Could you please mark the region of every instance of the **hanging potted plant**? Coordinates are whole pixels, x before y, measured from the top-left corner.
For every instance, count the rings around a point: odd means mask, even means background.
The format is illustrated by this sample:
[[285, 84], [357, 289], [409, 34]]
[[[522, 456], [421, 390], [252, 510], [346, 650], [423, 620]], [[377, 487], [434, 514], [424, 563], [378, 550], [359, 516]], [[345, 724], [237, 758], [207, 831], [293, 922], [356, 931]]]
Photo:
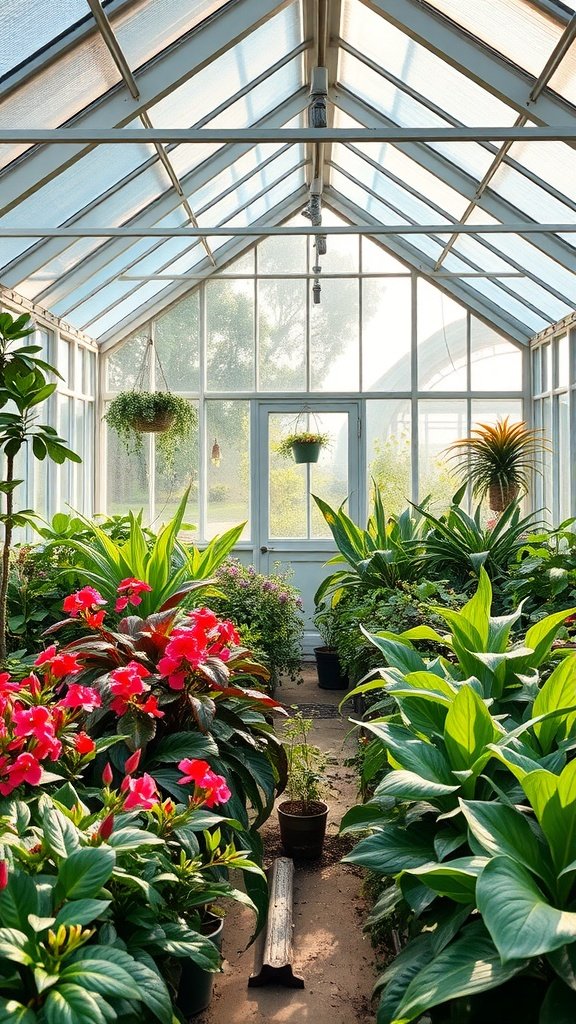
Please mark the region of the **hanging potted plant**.
[[496, 513], [502, 512], [522, 494], [527, 493], [530, 487], [532, 473], [538, 470], [539, 456], [551, 448], [541, 430], [529, 428], [524, 422], [511, 423], [506, 417], [495, 424], [478, 424], [471, 432], [471, 436], [454, 442], [447, 449], [451, 459], [455, 459], [462, 481], [471, 485], [473, 495], [481, 499], [488, 495], [489, 508]]
[[330, 438], [328, 434], [318, 432], [300, 431], [287, 435], [276, 447], [277, 454], [287, 458], [293, 457], [295, 463], [317, 463], [323, 446], [328, 445]]
[[168, 469], [173, 468], [176, 451], [179, 443], [189, 437], [197, 422], [197, 414], [195, 409], [186, 399], [169, 391], [156, 391], [132, 390], [119, 393], [111, 402], [105, 417], [108, 424], [118, 435], [129, 454], [136, 454], [143, 451], [143, 433], [159, 433], [157, 447]]
[[328, 807], [321, 798], [323, 793], [323, 775], [326, 764], [326, 755], [317, 747], [307, 741], [313, 725], [312, 719], [305, 718], [298, 712], [285, 724], [283, 737], [287, 742], [286, 748], [288, 771], [287, 789], [288, 799], [279, 804], [278, 813], [282, 845], [289, 856], [312, 860], [321, 856], [325, 835]]

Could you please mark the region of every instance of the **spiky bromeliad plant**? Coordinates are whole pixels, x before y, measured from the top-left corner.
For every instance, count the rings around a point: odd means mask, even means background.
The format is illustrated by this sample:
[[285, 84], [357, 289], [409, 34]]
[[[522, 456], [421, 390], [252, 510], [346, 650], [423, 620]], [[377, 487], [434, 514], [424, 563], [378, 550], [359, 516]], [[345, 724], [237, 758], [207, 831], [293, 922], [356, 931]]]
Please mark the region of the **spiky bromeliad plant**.
[[501, 512], [522, 493], [529, 491], [532, 471], [538, 470], [539, 457], [550, 447], [541, 430], [529, 428], [524, 421], [511, 423], [508, 416], [492, 424], [480, 423], [472, 429], [470, 436], [454, 442], [446, 450], [457, 463], [457, 469], [463, 481], [471, 484], [473, 495], [482, 499], [488, 493], [490, 508], [496, 512]]
[[143, 452], [143, 442], [142, 433], [149, 432], [158, 433], [158, 448], [168, 468], [172, 468], [179, 443], [189, 437], [197, 422], [197, 413], [194, 407], [183, 397], [168, 391], [154, 391], [132, 390], [119, 393], [111, 402], [105, 417], [108, 424], [118, 435], [129, 455]]

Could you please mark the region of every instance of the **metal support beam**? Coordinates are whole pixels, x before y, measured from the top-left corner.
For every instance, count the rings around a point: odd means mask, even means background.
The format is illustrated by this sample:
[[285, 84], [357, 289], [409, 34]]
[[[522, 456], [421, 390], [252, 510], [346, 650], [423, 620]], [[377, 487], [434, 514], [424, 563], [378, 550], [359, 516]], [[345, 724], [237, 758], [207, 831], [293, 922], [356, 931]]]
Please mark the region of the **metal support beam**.
[[[475, 194], [478, 183], [472, 176], [432, 148], [421, 144], [410, 144], [403, 152], [417, 163], [463, 196], [471, 200]], [[335, 99], [337, 104], [360, 123], [374, 126], [389, 125], [391, 120], [341, 86]], [[535, 234], [531, 240], [533, 245], [564, 268], [571, 268], [574, 258], [573, 248], [559, 237]], [[503, 224], [526, 216], [509, 201], [490, 190], [486, 190], [481, 199], [481, 208]], [[500, 253], [500, 257], [512, 261]], [[387, 172], [382, 167], [382, 174]]]
[[[261, 230], [255, 230], [251, 225], [243, 227], [204, 226], [200, 229], [191, 226], [171, 227], [134, 227], [130, 224], [119, 227], [17, 227], [0, 228], [0, 238], [70, 237], [75, 238], [126, 237], [221, 237], [261, 234]], [[363, 224], [356, 226], [288, 226], [271, 228], [270, 235], [365, 234], [388, 235], [420, 234], [446, 235], [451, 233], [453, 225], [444, 223], [430, 224], [400, 224], [374, 225]], [[523, 221], [516, 221], [503, 224], [466, 224], [456, 227], [459, 234], [521, 234], [576, 233], [576, 222], [546, 224]]]
[[[504, 309], [497, 306], [464, 282], [447, 280], [436, 281], [437, 287], [459, 302], [464, 304], [485, 322], [502, 331], [522, 347], [528, 345], [532, 333], [526, 325], [518, 320]], [[389, 236], [382, 243], [382, 247], [415, 271], [427, 275], [433, 271], [433, 261], [422, 252], [411, 245], [409, 239]], [[327, 194], [327, 203], [338, 214], [351, 222], [361, 219], [367, 219], [365, 211], [332, 187]], [[381, 240], [374, 234], [373, 239], [378, 244]]]
[[[351, 273], [347, 272], [335, 273], [323, 272], [319, 274], [309, 273], [282, 273], [282, 279], [294, 280], [335, 279], [369, 279], [408, 278], [412, 276], [410, 271], [403, 272], [379, 272]], [[488, 279], [511, 278], [525, 278], [523, 274], [516, 272], [499, 272], [485, 273], [472, 271], [468, 272], [433, 271], [426, 276], [437, 278], [477, 278]], [[128, 281], [147, 281], [156, 280], [179, 281], [197, 281], [205, 279], [206, 274], [176, 274], [164, 273], [141, 275], [125, 273], [120, 275], [118, 279]], [[217, 272], [217, 280], [244, 280], [252, 275], [233, 273]], [[278, 280], [278, 274], [257, 273], [257, 280]]]
[[[138, 86], [131, 69], [106, 14], [103, 9], [100, 0], [87, 0], [101, 35], [133, 99], [139, 100], [140, 96]], [[192, 209], [185, 196], [177, 174], [162, 143], [154, 143], [157, 154], [180, 201], [192, 226], [198, 227], [198, 223]], [[141, 122], [145, 128], [150, 129], [154, 127], [148, 113], [144, 111], [139, 114]], [[216, 267], [216, 262], [205, 237], [201, 237], [202, 244], [212, 264]]]
[[[68, 293], [90, 278], [133, 244], [131, 239], [116, 239], [105, 244], [65, 274], [60, 275], [55, 283], [35, 297], [40, 301], [53, 305], [63, 300]], [[63, 239], [51, 239], [40, 243], [12, 262], [1, 271], [3, 281], [8, 285], [16, 285], [40, 270], [52, 259], [59, 257], [69, 244]], [[181, 179], [182, 188], [188, 196], [199, 190], [247, 154], [252, 147], [247, 145], [223, 148], [193, 169]], [[178, 199], [171, 189], [155, 199], [141, 212], [131, 219], [130, 224], [144, 226], [156, 224], [178, 207]], [[298, 114], [306, 105], [307, 93], [304, 88], [275, 108], [257, 123], [262, 125], [284, 123]], [[80, 225], [90, 218], [84, 214], [76, 223]], [[273, 157], [262, 163], [264, 167]], [[243, 184], [243, 177], [236, 185]]]
[[0, 129], [0, 144], [38, 144], [69, 145], [83, 144], [87, 145], [142, 144], [159, 142], [181, 144], [222, 144], [250, 142], [255, 145], [265, 143], [347, 142], [404, 144], [415, 142], [478, 142], [495, 140], [524, 142], [576, 141], [576, 123], [565, 123], [553, 126], [505, 127], [501, 126], [485, 127], [448, 126], [438, 127], [340, 128], [240, 128], [136, 129], [124, 128], [102, 129], [64, 128], [51, 130], [39, 129]]
[[[74, 126], [95, 129], [105, 129], [112, 125], [123, 126], [188, 80], [246, 36], [287, 6], [291, 0], [242, 0], [242, 2], [226, 4], [214, 17], [208, 18], [157, 58], [138, 71], [136, 77], [140, 94], [139, 101], [128, 97], [121, 86], [111, 90], [109, 94], [74, 119]], [[56, 144], [52, 132], [47, 132], [47, 148], [24, 154], [5, 169], [0, 176], [0, 191], [2, 195], [3, 213], [9, 210], [76, 161], [87, 152], [86, 146], [80, 142], [67, 151]]]
[[[548, 83], [564, 58], [576, 36], [576, 14], [568, 24], [553, 50], [541, 73], [536, 80], [530, 92], [530, 99], [536, 100]], [[461, 223], [465, 223], [477, 207], [477, 202], [481, 197], [514, 144], [510, 141], [506, 141], [501, 146], [479, 184], [474, 197], [460, 219]], [[439, 269], [456, 242], [458, 236], [455, 232], [446, 244], [435, 265], [435, 269]], [[525, 125], [528, 119], [526, 115], [520, 115], [515, 122], [515, 127], [521, 127]]]
[[419, 0], [361, 0], [366, 6], [380, 15], [412, 39], [444, 60], [517, 111], [539, 124], [565, 124], [576, 121], [576, 112], [571, 104], [550, 92], [543, 92], [536, 100], [530, 94], [533, 83], [533, 77], [514, 65], [489, 47]]

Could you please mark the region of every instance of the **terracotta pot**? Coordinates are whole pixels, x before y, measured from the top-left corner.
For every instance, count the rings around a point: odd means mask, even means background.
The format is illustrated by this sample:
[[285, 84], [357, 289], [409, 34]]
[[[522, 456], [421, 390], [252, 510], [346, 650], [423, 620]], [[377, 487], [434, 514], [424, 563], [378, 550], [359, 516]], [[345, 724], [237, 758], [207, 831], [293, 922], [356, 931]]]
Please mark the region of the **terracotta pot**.
[[501, 485], [497, 483], [491, 483], [489, 490], [489, 505], [491, 510], [498, 513], [504, 511], [519, 495], [519, 485]]
[[[328, 806], [322, 801], [315, 801], [303, 806], [301, 802], [288, 800], [281, 803], [278, 807], [278, 813], [281, 838], [284, 849], [289, 856], [304, 859], [316, 859], [321, 856], [325, 834], [328, 810]], [[299, 811], [299, 806], [303, 808], [309, 808], [308, 814], [303, 809]]]
[[132, 425], [135, 430], [139, 432], [163, 432], [169, 429], [174, 421], [175, 417], [174, 413], [168, 410], [163, 412], [158, 412], [152, 420], [148, 420], [141, 417], [134, 417], [132, 421]]

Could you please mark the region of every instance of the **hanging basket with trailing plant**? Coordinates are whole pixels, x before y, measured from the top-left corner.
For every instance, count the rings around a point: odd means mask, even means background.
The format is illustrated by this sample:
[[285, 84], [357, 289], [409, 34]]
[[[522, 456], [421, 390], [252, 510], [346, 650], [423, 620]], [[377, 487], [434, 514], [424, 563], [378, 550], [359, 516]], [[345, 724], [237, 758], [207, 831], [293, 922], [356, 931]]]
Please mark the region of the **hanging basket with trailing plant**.
[[105, 418], [108, 424], [118, 435], [128, 454], [138, 454], [144, 451], [143, 433], [158, 434], [157, 447], [167, 469], [173, 469], [177, 448], [182, 442], [190, 439], [192, 431], [197, 424], [197, 411], [186, 399], [168, 390], [165, 377], [156, 352], [155, 356], [163, 382], [167, 390], [148, 391], [143, 386], [149, 363], [151, 344], [146, 350], [135, 388], [120, 393], [110, 402]]
[[317, 463], [322, 447], [326, 446], [330, 439], [328, 434], [309, 432], [299, 432], [286, 436], [276, 447], [276, 452], [283, 457], [292, 457], [296, 463]]

